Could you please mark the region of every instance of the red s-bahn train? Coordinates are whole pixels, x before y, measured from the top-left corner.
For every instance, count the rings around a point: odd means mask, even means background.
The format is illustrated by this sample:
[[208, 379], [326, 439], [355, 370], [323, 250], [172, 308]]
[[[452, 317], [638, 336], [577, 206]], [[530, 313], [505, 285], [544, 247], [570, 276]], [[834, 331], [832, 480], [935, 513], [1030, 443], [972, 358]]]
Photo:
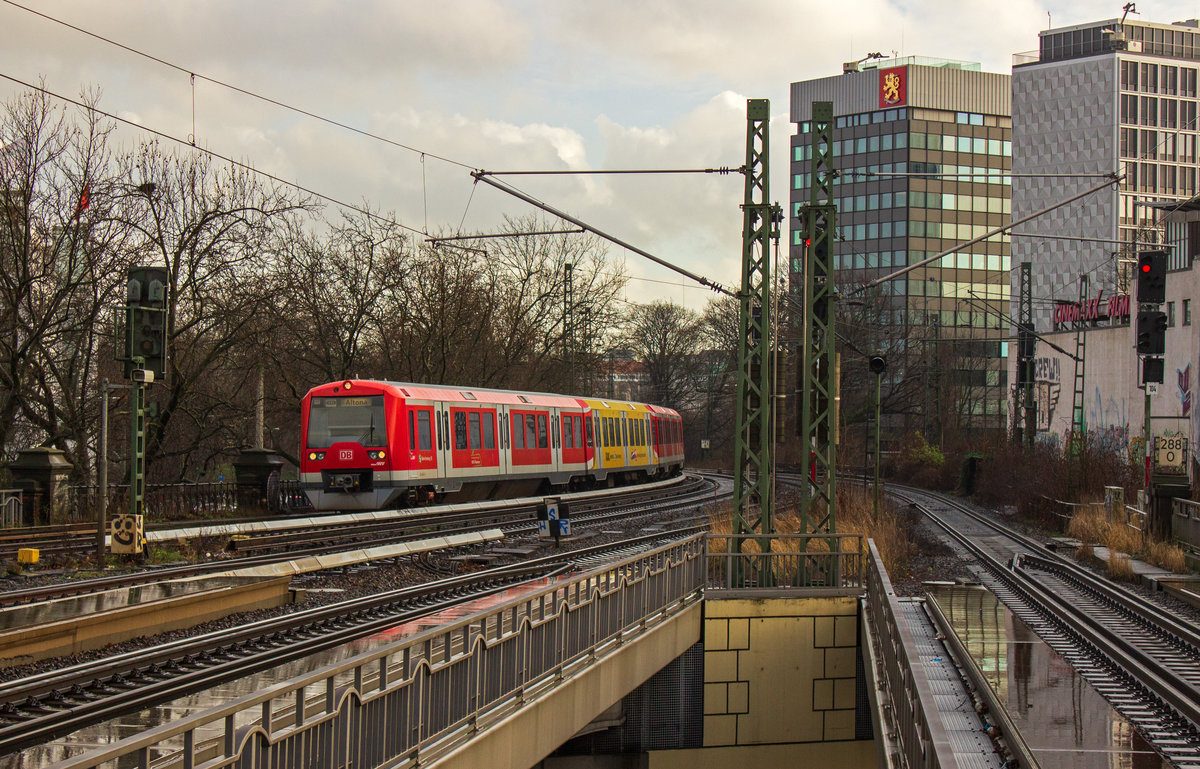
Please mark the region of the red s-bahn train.
[[352, 379], [314, 387], [302, 399], [300, 482], [316, 510], [371, 510], [414, 505], [446, 499], [465, 500], [517, 496], [649, 480], [679, 473], [684, 462], [682, 420], [675, 410], [641, 403], [540, 393]]

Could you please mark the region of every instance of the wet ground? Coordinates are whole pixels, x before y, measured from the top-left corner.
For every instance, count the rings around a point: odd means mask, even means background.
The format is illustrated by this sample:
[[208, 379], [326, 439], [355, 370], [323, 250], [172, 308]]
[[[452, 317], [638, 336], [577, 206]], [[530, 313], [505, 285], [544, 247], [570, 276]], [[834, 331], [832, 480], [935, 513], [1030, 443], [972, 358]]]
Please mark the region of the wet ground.
[[1066, 769], [1159, 769], [1170, 766], [1140, 736], [1130, 722], [1110, 707], [1106, 700], [1063, 659], [1006, 608], [989, 590], [978, 586], [936, 586], [931, 593], [998, 696], [1023, 737], [1044, 767], [1062, 767]]

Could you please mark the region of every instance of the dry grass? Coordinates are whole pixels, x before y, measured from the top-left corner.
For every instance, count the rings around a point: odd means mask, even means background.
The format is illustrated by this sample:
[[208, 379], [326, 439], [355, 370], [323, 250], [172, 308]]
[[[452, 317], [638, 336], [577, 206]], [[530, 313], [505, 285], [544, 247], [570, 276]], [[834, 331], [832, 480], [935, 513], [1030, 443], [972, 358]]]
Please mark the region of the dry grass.
[[1067, 531], [1068, 535], [1077, 539], [1086, 544], [1097, 544], [1104, 542], [1105, 532], [1109, 526], [1103, 508], [1098, 509], [1094, 506], [1080, 507], [1067, 524]]
[[1178, 546], [1166, 542], [1156, 541], [1150, 541], [1143, 555], [1150, 563], [1174, 573], [1187, 573], [1188, 569], [1184, 553]]
[[1174, 573], [1187, 573], [1187, 567], [1183, 552], [1176, 545], [1152, 539], [1123, 521], [1109, 521], [1102, 505], [1080, 507], [1067, 524], [1067, 533], [1083, 542], [1077, 554], [1081, 561], [1093, 556], [1093, 546], [1100, 545], [1106, 547], [1111, 552], [1107, 572], [1116, 579], [1126, 579], [1125, 572], [1133, 573], [1129, 557], [1140, 559]]
[[1106, 574], [1112, 579], [1130, 582], [1137, 582], [1137, 577], [1134, 571], [1129, 557], [1125, 555], [1110, 550], [1108, 559], [1105, 570]]
[[[859, 534], [865, 540], [873, 537], [887, 571], [893, 575], [906, 573], [914, 545], [909, 538], [904, 526], [893, 510], [885, 503], [877, 521], [874, 517], [872, 496], [869, 490], [849, 486], [839, 489], [836, 528], [839, 534]], [[798, 506], [790, 503], [788, 499], [780, 499], [775, 519], [775, 531], [780, 534], [799, 533], [802, 529]], [[710, 532], [717, 535], [729, 535], [732, 531], [729, 506], [724, 506], [710, 514]], [[829, 552], [829, 544], [823, 539], [812, 539], [806, 544], [805, 551], [814, 553]], [[726, 541], [719, 538], [710, 542], [710, 552], [724, 552]], [[752, 541], [744, 543], [743, 552], [761, 552], [757, 542]], [[841, 548], [852, 551], [856, 544], [851, 540], [843, 540]], [[780, 541], [772, 545], [773, 550], [784, 551], [789, 547]]]

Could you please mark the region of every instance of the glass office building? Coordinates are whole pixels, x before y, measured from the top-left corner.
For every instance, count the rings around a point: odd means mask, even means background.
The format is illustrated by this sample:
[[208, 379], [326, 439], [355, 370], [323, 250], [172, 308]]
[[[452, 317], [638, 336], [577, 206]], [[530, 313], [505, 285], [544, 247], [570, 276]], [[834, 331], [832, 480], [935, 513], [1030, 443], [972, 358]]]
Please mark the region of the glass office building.
[[[884, 386], [884, 429], [894, 438], [912, 429], [922, 430], [934, 443], [941, 443], [951, 425], [960, 430], [1007, 428], [1010, 257], [1008, 237], [998, 235], [959, 247], [1010, 221], [1011, 158], [1010, 77], [981, 71], [978, 64], [913, 57], [874, 62], [868, 67], [846, 65], [844, 74], [791, 84], [791, 119], [796, 129], [791, 141], [790, 288], [796, 307], [803, 297], [803, 206], [809, 201], [812, 154], [811, 103], [833, 101], [835, 118], [833, 142], [838, 233], [833, 258], [841, 294], [841, 333], [849, 343], [842, 348], [842, 393], [858, 383], [861, 353], [886, 355], [888, 363]], [[945, 252], [940, 258], [870, 290], [855, 293], [853, 288]]]

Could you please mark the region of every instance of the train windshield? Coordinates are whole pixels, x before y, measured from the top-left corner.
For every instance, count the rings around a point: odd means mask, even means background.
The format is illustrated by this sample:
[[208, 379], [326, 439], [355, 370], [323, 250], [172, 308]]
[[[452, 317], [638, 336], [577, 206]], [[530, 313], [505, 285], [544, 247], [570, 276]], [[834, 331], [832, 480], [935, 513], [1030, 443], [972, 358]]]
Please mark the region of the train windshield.
[[386, 432], [384, 412], [384, 396], [365, 396], [312, 397], [310, 405], [306, 448], [316, 449], [327, 448], [338, 442], [358, 443], [365, 447], [386, 446]]

